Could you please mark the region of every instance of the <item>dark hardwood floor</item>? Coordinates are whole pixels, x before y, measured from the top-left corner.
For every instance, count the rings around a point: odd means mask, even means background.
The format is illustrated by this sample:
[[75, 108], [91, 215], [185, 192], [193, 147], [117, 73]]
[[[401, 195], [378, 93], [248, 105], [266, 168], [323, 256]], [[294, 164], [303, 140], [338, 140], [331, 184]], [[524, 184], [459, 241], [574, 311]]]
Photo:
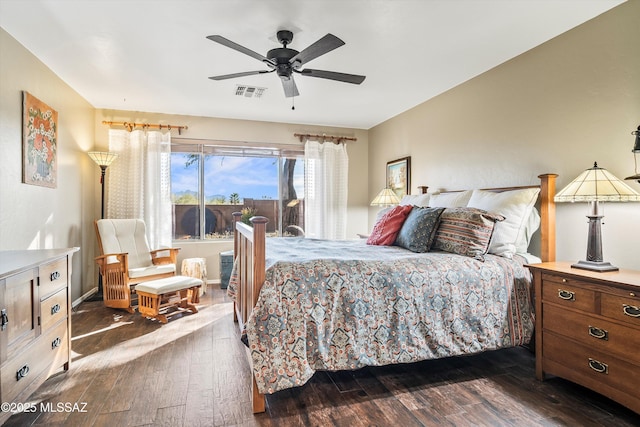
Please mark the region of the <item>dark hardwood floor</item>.
[[534, 379], [534, 356], [525, 348], [508, 349], [472, 356], [377, 368], [366, 368], [355, 372], [319, 373], [303, 387], [284, 391], [267, 397], [268, 412], [253, 416], [249, 401], [250, 376], [244, 350], [232, 319], [232, 306], [223, 291], [214, 286], [202, 299], [199, 313], [173, 319], [166, 325], [123, 312], [105, 308], [98, 301], [79, 304], [72, 318], [72, 342], [73, 360], [70, 371], [50, 378], [31, 398], [30, 402], [49, 410], [13, 415], [5, 425], [90, 426], [352, 426], [626, 426], [640, 425], [640, 415], [580, 386], [554, 377], [542, 383]]

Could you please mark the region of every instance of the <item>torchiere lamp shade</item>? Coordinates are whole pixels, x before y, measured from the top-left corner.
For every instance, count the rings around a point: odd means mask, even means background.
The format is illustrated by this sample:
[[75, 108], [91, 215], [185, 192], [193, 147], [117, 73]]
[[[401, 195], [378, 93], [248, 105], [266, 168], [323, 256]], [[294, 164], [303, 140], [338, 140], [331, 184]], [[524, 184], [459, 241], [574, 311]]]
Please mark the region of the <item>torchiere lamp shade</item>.
[[88, 154], [93, 161], [98, 165], [107, 167], [118, 157], [118, 153], [108, 152], [100, 152], [95, 151], [91, 152], [88, 152]]

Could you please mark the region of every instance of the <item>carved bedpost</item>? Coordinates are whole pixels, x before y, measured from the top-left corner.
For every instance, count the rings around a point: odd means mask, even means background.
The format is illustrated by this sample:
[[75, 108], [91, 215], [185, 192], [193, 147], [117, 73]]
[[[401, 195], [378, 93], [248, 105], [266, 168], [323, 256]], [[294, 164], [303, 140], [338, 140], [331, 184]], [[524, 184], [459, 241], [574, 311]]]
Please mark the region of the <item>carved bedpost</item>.
[[265, 271], [266, 267], [265, 263], [266, 225], [268, 222], [268, 218], [261, 216], [253, 216], [250, 220], [253, 226], [253, 244], [254, 262], [253, 271], [254, 283], [252, 299], [251, 298], [252, 307], [256, 305], [261, 287], [265, 279]]
[[[241, 217], [241, 212], [232, 212], [233, 220], [234, 240], [233, 259], [234, 264], [239, 251], [239, 234], [236, 228], [236, 224], [240, 221]], [[238, 317], [237, 304], [236, 300], [234, 300], [233, 305], [233, 321], [236, 322], [238, 321]]]
[[[257, 303], [260, 291], [265, 279], [265, 273], [266, 265], [265, 260], [266, 254], [265, 250], [266, 240], [266, 226], [268, 219], [263, 216], [253, 216], [250, 220], [253, 226], [253, 243], [252, 247], [253, 255], [253, 279], [251, 288], [250, 303], [252, 309]], [[260, 413], [265, 412], [265, 396], [259, 392], [254, 374], [252, 376], [252, 407], [253, 413]]]
[[543, 174], [538, 176], [541, 181], [541, 187], [540, 196], [541, 204], [540, 209], [541, 223], [540, 227], [541, 239], [541, 258], [543, 262], [552, 262], [556, 260], [556, 228], [555, 205], [554, 199], [555, 193], [555, 181], [558, 175], [556, 174]]
[[241, 212], [234, 212], [232, 213], [233, 219], [234, 241], [234, 259], [237, 254], [239, 249], [238, 245], [239, 243], [239, 239], [238, 234], [236, 230], [236, 223], [240, 221], [242, 215]]

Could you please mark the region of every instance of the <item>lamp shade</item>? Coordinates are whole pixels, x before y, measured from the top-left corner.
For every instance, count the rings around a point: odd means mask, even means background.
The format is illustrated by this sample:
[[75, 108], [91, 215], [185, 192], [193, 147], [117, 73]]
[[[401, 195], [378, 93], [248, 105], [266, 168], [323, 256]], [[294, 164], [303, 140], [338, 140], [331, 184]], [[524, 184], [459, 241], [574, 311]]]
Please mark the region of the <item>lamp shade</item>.
[[593, 202], [600, 201], [617, 202], [640, 201], [640, 194], [605, 169], [598, 167], [596, 162], [593, 167], [586, 170], [554, 196], [555, 202]]
[[400, 203], [400, 201], [394, 191], [388, 188], [383, 188], [385, 189], [381, 190], [371, 203], [371, 206], [389, 206], [396, 205]]
[[93, 151], [87, 153], [90, 157], [97, 165], [107, 167], [118, 157], [118, 153], [108, 152], [101, 152]]

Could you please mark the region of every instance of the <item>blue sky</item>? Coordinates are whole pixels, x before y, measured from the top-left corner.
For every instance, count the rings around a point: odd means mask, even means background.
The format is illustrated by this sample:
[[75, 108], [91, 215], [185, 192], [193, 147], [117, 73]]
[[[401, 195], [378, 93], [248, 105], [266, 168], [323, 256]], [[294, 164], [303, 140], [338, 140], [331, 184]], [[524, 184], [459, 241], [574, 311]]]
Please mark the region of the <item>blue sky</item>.
[[[230, 193], [238, 193], [241, 198], [251, 198], [260, 199], [265, 198], [278, 199], [278, 158], [272, 158], [219, 156], [206, 156], [205, 167], [205, 198], [216, 195], [224, 195], [228, 201]], [[185, 169], [186, 155], [179, 153], [173, 153], [171, 165], [172, 183], [172, 193], [180, 193], [186, 191], [198, 192], [198, 169], [195, 163]], [[302, 167], [296, 167], [295, 183], [299, 198], [303, 193], [304, 178], [302, 174]], [[300, 161], [295, 166], [304, 162]]]

